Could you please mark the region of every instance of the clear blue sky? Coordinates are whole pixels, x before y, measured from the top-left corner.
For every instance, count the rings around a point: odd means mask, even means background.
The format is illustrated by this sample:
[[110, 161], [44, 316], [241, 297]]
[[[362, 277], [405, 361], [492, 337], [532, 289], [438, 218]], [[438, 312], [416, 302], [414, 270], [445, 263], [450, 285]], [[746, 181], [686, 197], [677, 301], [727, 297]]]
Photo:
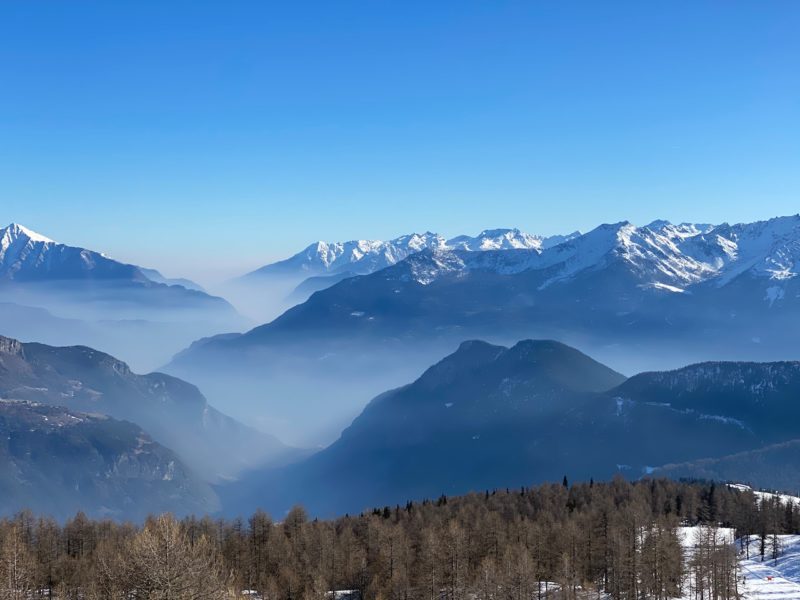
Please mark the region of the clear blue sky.
[[506, 225], [548, 235], [625, 219], [642, 224], [656, 218], [713, 222], [751, 220], [800, 211], [800, 2], [787, 1], [475, 2], [403, 2], [71, 1], [10, 0], [0, 4], [0, 221], [18, 221], [62, 241], [92, 247], [123, 259], [160, 267], [171, 275], [222, 277], [286, 255], [315, 239], [383, 238], [411, 231], [431, 230], [450, 235]]

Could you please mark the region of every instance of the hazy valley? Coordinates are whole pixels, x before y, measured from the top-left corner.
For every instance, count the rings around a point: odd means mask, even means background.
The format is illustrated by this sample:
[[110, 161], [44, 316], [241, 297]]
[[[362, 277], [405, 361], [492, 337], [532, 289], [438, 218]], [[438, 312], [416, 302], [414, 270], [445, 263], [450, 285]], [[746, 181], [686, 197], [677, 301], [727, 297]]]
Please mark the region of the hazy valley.
[[[215, 509], [236, 515], [263, 507], [281, 515], [299, 501], [315, 514], [329, 516], [394, 502], [571, 478], [605, 480], [619, 473], [632, 481], [653, 474], [755, 482], [762, 487], [800, 488], [796, 473], [783, 467], [800, 439], [795, 401], [800, 393], [800, 363], [795, 362], [793, 323], [800, 315], [795, 265], [800, 253], [800, 217], [784, 217], [756, 223], [735, 225], [607, 224], [588, 232], [545, 238], [515, 230], [486, 230], [475, 236], [406, 235], [395, 240], [313, 244], [293, 257], [240, 277], [235, 284], [248, 287], [251, 301], [295, 298], [299, 302], [271, 321], [239, 334], [234, 327], [245, 322], [233, 306], [185, 279], [167, 280], [154, 271], [120, 263], [88, 250], [61, 245], [16, 224], [2, 230], [0, 260], [6, 334], [0, 345], [0, 398], [57, 407], [76, 415], [101, 415], [134, 423], [157, 444], [175, 453], [187, 478], [214, 489]], [[17, 499], [52, 467], [32, 457], [6, 481]], [[150, 347], [156, 358], [172, 348], [176, 355], [162, 369], [179, 377], [130, 369]], [[124, 515], [131, 500], [98, 491], [96, 511]], [[126, 486], [147, 488], [149, 474], [126, 475]], [[27, 416], [10, 412], [5, 421], [18, 428]], [[197, 329], [193, 343], [181, 349], [187, 332]]]

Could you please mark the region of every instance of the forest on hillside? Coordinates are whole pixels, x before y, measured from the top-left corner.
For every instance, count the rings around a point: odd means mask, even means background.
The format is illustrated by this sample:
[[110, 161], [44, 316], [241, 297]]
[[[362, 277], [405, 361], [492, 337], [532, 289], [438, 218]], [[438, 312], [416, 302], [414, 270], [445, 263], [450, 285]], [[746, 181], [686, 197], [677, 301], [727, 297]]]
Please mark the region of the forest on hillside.
[[[141, 525], [89, 519], [80, 513], [64, 524], [26, 511], [0, 521], [0, 598], [18, 600], [40, 598], [76, 599], [193, 600], [247, 597], [274, 600], [324, 600], [331, 590], [357, 590], [364, 600], [513, 600], [599, 598], [604, 591], [612, 600], [663, 599], [684, 596], [707, 600], [738, 598], [736, 550], [720, 532], [731, 527], [737, 536], [754, 535], [756, 542], [747, 551], [763, 554], [767, 536], [800, 532], [800, 515], [795, 506], [712, 483], [649, 480], [631, 483], [619, 478], [610, 482], [569, 485], [565, 482], [512, 490], [497, 490], [376, 508], [365, 513], [328, 520], [312, 519], [298, 506], [278, 521], [259, 511], [247, 519], [175, 518], [169, 515], [153, 516]], [[682, 525], [703, 525], [688, 557], [680, 542], [678, 528]]]

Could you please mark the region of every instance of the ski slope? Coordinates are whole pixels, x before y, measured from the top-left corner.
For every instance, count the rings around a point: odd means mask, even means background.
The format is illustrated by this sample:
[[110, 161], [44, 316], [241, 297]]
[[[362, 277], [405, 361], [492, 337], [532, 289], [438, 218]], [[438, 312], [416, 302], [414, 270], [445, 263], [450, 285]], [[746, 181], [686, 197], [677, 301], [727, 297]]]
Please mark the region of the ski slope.
[[776, 561], [771, 560], [772, 551], [771, 540], [767, 539], [767, 544], [764, 563], [758, 554], [758, 540], [755, 535], [751, 540], [750, 559], [744, 558], [740, 560], [741, 574], [744, 579], [744, 584], [739, 588], [743, 598], [747, 600], [800, 600], [800, 535], [779, 535], [780, 555]]
[[[765, 560], [761, 562], [758, 536], [752, 536], [750, 546], [750, 558], [745, 558], [742, 541], [737, 542], [741, 551], [739, 564], [740, 568], [739, 591], [744, 600], [800, 600], [800, 535], [778, 535], [779, 555], [777, 561], [771, 559], [773, 551], [771, 538], [766, 539]], [[694, 550], [694, 546], [704, 527], [679, 527], [678, 535], [688, 559]], [[728, 540], [733, 543], [733, 529], [719, 528], [717, 533], [721, 542]], [[684, 600], [695, 600], [690, 596], [688, 586], [685, 590]]]

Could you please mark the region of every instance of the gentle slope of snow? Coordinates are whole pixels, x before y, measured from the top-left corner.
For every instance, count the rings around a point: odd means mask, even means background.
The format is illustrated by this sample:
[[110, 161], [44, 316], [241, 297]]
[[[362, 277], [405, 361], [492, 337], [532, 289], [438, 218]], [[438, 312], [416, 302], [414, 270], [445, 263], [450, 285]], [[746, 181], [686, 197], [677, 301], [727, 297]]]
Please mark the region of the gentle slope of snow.
[[759, 541], [755, 535], [751, 540], [750, 559], [743, 557], [740, 561], [741, 573], [744, 578], [744, 584], [740, 587], [740, 591], [746, 600], [795, 600], [800, 599], [800, 535], [779, 535], [780, 554], [777, 560], [771, 560], [771, 539], [767, 540], [766, 558], [762, 563], [758, 551]]

